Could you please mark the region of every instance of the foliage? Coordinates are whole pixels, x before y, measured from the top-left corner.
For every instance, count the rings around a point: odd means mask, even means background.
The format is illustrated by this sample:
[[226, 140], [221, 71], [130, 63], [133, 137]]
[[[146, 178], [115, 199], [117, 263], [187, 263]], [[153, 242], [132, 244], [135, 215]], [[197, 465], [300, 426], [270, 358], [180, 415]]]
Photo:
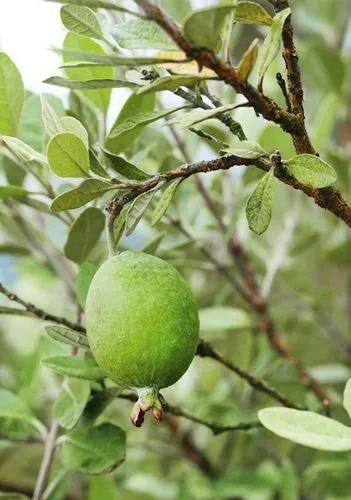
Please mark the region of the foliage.
[[[349, 499], [351, 433], [350, 324], [350, 246], [351, 206], [345, 201], [350, 193], [350, 25], [350, 4], [347, 0], [273, 1], [223, 1], [201, 2], [158, 0], [159, 11], [150, 0], [49, 0], [60, 4], [58, 20], [67, 31], [62, 47], [53, 49], [63, 59], [56, 75], [48, 75], [43, 96], [25, 91], [19, 69], [9, 55], [0, 51], [0, 239], [1, 283], [0, 497], [46, 499], [82, 498], [165, 499]], [[136, 249], [163, 258], [180, 270], [194, 292], [199, 309], [201, 341], [191, 368], [176, 385], [161, 392], [166, 420], [158, 426], [147, 418], [141, 431], [131, 428], [128, 415], [136, 396], [108, 380], [92, 357], [84, 326], [84, 308], [90, 283], [99, 266], [116, 250]], [[59, 85], [67, 97], [61, 101], [49, 92]]]

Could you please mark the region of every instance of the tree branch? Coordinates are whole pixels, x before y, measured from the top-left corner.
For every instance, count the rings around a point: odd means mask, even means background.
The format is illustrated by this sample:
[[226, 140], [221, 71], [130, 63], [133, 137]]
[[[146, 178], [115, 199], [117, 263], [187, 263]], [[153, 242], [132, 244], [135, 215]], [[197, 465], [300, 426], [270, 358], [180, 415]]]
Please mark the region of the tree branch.
[[[189, 57], [195, 59], [200, 65], [214, 70], [221, 80], [230, 85], [239, 93], [245, 96], [249, 104], [266, 119], [278, 124], [291, 135], [298, 153], [315, 153], [310, 141], [305, 126], [303, 113], [296, 114], [285, 111], [278, 107], [276, 103], [261, 93], [248, 82], [244, 82], [239, 79], [236, 70], [227, 62], [218, 57], [207, 49], [198, 49], [191, 46], [183, 36], [181, 30], [178, 25], [150, 0], [135, 0], [143, 9], [146, 14], [163, 28], [185, 53]], [[303, 185], [294, 179], [285, 171], [280, 171], [275, 174], [283, 182], [302, 191], [313, 199], [319, 206], [332, 212], [351, 227], [351, 207], [334, 188], [314, 189]], [[285, 55], [288, 59], [288, 69], [290, 73], [288, 81], [290, 95], [294, 92], [293, 104], [295, 108], [301, 107], [302, 99], [300, 85], [296, 83], [296, 77], [293, 84], [293, 77], [296, 73], [298, 66], [298, 61], [295, 49], [292, 43], [292, 32], [288, 25], [287, 31], [285, 35]], [[261, 168], [260, 161], [255, 165]]]
[[[19, 297], [14, 293], [10, 291], [0, 282], [0, 293], [6, 296], [10, 300], [15, 302], [23, 306], [28, 313], [34, 317], [37, 317], [41, 319], [46, 321], [50, 321], [67, 326], [67, 327], [77, 331], [84, 332], [85, 330], [83, 327], [76, 323], [70, 321], [63, 317], [60, 317], [47, 312], [40, 308], [30, 303], [25, 301]], [[16, 314], [16, 309], [11, 310], [11, 314]]]
[[201, 49], [192, 47], [184, 37], [179, 26], [162, 11], [159, 7], [149, 0], [135, 0], [143, 9], [145, 13], [165, 30], [169, 35], [185, 53], [188, 57], [196, 60], [202, 68], [202, 65], [213, 70], [219, 77], [223, 81], [231, 86], [240, 94], [244, 95], [251, 106], [266, 119], [281, 125], [283, 129], [297, 137], [302, 136], [305, 132], [303, 124], [297, 116], [281, 109], [276, 103], [253, 87], [249, 82], [240, 80], [237, 73], [236, 69], [227, 62], [217, 56], [211, 51], [205, 48]]
[[[267, 394], [281, 403], [286, 406], [299, 409], [301, 406], [292, 402], [286, 397], [274, 389], [264, 382], [245, 371], [237, 367], [218, 353], [207, 343], [200, 341], [198, 355], [202, 357], [210, 357], [217, 361], [239, 376], [244, 379], [253, 387], [259, 391]], [[13, 294], [0, 284], [0, 292], [7, 296], [10, 300], [14, 300], [25, 307], [29, 307], [34, 316], [61, 324], [62, 324], [76, 331], [86, 333], [85, 328], [78, 324], [70, 322], [64, 318], [52, 315], [33, 305], [27, 303], [14, 294]]]

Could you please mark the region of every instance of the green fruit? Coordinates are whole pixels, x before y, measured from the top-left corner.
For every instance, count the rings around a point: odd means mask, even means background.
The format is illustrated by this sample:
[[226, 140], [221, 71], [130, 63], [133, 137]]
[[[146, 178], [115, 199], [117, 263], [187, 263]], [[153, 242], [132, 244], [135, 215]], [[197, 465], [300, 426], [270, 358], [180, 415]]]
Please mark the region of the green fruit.
[[127, 251], [106, 261], [99, 269], [93, 278], [88, 294], [86, 305], [86, 323], [89, 342], [93, 355], [101, 368], [116, 384], [137, 390], [139, 398], [132, 415], [133, 423], [138, 426], [142, 424], [144, 412], [152, 408], [156, 420], [161, 420], [162, 408], [158, 398], [158, 390], [173, 384], [184, 374], [193, 359], [198, 342], [199, 319], [195, 303], [190, 289], [178, 271], [168, 263], [156, 257], [136, 251]]

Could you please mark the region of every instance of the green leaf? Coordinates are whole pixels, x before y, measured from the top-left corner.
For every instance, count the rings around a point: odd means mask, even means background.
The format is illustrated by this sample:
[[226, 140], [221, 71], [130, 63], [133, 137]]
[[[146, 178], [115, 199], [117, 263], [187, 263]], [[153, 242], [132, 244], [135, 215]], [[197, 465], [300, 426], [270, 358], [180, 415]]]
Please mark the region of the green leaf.
[[[74, 80], [66, 79], [62, 77], [58, 76], [54, 76], [45, 80], [44, 83], [75, 90], [88, 89], [100, 89], [123, 88], [139, 88], [139, 85], [125, 80], [113, 79], [106, 79], [78, 80]], [[94, 66], [90, 66], [91, 69]]]
[[5, 500], [28, 500], [29, 498], [28, 496], [23, 494], [12, 492], [0, 492], [0, 499]]
[[121, 56], [113, 54], [107, 55], [100, 55], [77, 51], [69, 51], [57, 49], [54, 49], [54, 51], [68, 57], [70, 57], [75, 60], [64, 63], [59, 67], [64, 68], [84, 68], [104, 66], [123, 67], [127, 67], [132, 66], [132, 67], [156, 65], [164, 63], [174, 63], [178, 62], [174, 58], [162, 57], [131, 56]]
[[158, 26], [156, 22], [152, 20], [144, 20], [138, 19], [136, 20], [130, 20], [116, 25], [112, 27], [111, 32], [112, 35], [120, 47], [130, 49], [151, 49], [174, 50], [179, 50], [177, 46], [164, 30]]
[[279, 436], [290, 440], [299, 444], [317, 449], [328, 451], [344, 451], [351, 450], [351, 428], [344, 425], [335, 420], [326, 417], [309, 411], [302, 411], [286, 408], [267, 408], [259, 411], [258, 416], [262, 424], [268, 429]]
[[107, 149], [113, 153], [117, 154], [125, 150], [132, 145], [132, 144], [142, 131], [144, 127], [137, 128], [117, 138], [112, 138], [111, 134], [114, 130], [117, 127], [127, 119], [139, 113], [144, 113], [151, 112], [154, 108], [156, 98], [154, 93], [143, 95], [138, 95], [134, 93], [129, 96], [121, 110], [114, 124], [111, 129], [106, 145]]
[[[45, 132], [41, 118], [41, 104], [39, 95], [31, 94], [25, 101], [22, 111], [17, 134], [17, 138], [35, 150], [42, 152], [44, 147], [45, 137]], [[57, 97], [47, 94], [45, 99], [56, 111], [61, 116], [64, 112], [64, 110], [60, 100]]]
[[117, 488], [113, 478], [109, 475], [101, 475], [97, 476], [92, 476], [89, 480], [89, 487], [88, 500], [101, 500], [102, 497], [105, 500], [117, 500]]
[[254, 67], [257, 58], [258, 52], [258, 43], [259, 43], [258, 39], [254, 39], [253, 41], [243, 55], [238, 65], [237, 71], [239, 79], [243, 81], [246, 81], [250, 75]]
[[261, 80], [272, 62], [278, 54], [280, 49], [282, 33], [285, 22], [287, 18], [290, 14], [290, 9], [286, 8], [275, 15], [269, 34], [267, 35], [259, 52], [258, 61], [258, 65], [259, 79]]
[[21, 256], [29, 255], [32, 253], [31, 252], [27, 247], [18, 245], [13, 243], [1, 243], [0, 246], [0, 254], [8, 254], [12, 255]]
[[334, 127], [338, 112], [343, 103], [338, 94], [334, 92], [329, 92], [323, 99], [316, 110], [313, 117], [313, 143], [317, 151], [328, 145], [328, 139]]
[[65, 381], [58, 396], [53, 405], [53, 415], [63, 428], [70, 430], [76, 425], [83, 412], [90, 395], [90, 384], [87, 380], [70, 379]]
[[294, 157], [286, 162], [286, 165], [290, 174], [301, 183], [317, 189], [330, 186], [335, 183], [337, 179], [337, 175], [334, 169], [327, 163], [316, 156], [307, 154], [302, 154]]
[[87, 474], [100, 474], [110, 472], [124, 461], [125, 457], [125, 433], [121, 428], [109, 423], [104, 423], [98, 426], [90, 428], [84, 427], [75, 429], [65, 435], [61, 441], [61, 460], [66, 468], [80, 471]]
[[136, 130], [163, 118], [177, 111], [182, 108], [178, 107], [160, 111], [155, 111], [138, 113], [132, 117], [128, 118], [118, 125], [111, 130], [110, 134], [109, 139], [113, 139], [122, 138], [127, 134], [132, 131]]
[[69, 97], [70, 105], [75, 117], [79, 120], [88, 132], [90, 143], [94, 144], [100, 141], [103, 133], [103, 122], [101, 114], [96, 106], [80, 91], [71, 91]]
[[41, 101], [42, 119], [46, 134], [51, 138], [53, 136], [65, 130], [62, 124], [61, 119], [58, 115], [55, 110], [50, 104], [44, 95], [41, 96]]
[[162, 240], [165, 236], [167, 231], [163, 231], [159, 233], [144, 245], [141, 250], [142, 252], [147, 253], [154, 255], [156, 252]]
[[95, 199], [110, 190], [115, 188], [113, 185], [105, 181], [96, 179], [86, 179], [78, 187], [58, 195], [53, 201], [50, 208], [51, 212], [58, 212], [78, 208]]
[[87, 149], [89, 146], [89, 140], [88, 133], [84, 126], [82, 125], [80, 121], [73, 117], [69, 116], [65, 117], [62, 117], [61, 122], [64, 130], [72, 133], [81, 139]]
[[150, 190], [144, 193], [143, 193], [136, 198], [133, 202], [128, 211], [126, 221], [126, 235], [129, 236], [134, 230], [148, 207], [154, 194], [155, 190]]
[[69, 132], [62, 132], [52, 137], [47, 146], [47, 154], [49, 165], [53, 172], [60, 177], [87, 177], [89, 170], [89, 154], [87, 148], [81, 139], [74, 134]]
[[178, 88], [182, 86], [190, 87], [194, 86], [197, 82], [205, 80], [209, 78], [208, 76], [199, 74], [200, 75], [175, 75], [162, 77], [158, 78], [150, 84], [142, 87], [137, 90], [137, 94], [145, 94], [151, 92], [155, 92], [167, 90], [173, 90]]
[[129, 162], [123, 158], [112, 153], [104, 149], [103, 150], [107, 157], [109, 166], [111, 168], [115, 171], [120, 174], [127, 179], [140, 180], [140, 181], [149, 179], [150, 175], [140, 169], [135, 165]]
[[88, 261], [84, 261], [81, 265], [75, 280], [74, 289], [77, 296], [80, 304], [83, 309], [85, 309], [85, 305], [88, 292], [91, 282], [99, 266], [95, 263]]
[[84, 358], [76, 356], [50, 356], [41, 360], [42, 364], [63, 376], [67, 376], [75, 378], [100, 381], [107, 377], [105, 375], [102, 371], [96, 364], [94, 360], [90, 358]]
[[4, 52], [0, 52], [0, 135], [16, 135], [17, 130], [22, 109], [24, 102], [24, 89], [21, 76], [16, 66], [9, 56]]
[[0, 199], [15, 198], [20, 198], [26, 196], [33, 194], [32, 193], [22, 187], [9, 185], [4, 185], [6, 186], [0, 186]]
[[130, 206], [129, 208], [126, 204], [116, 219], [114, 223], [114, 232], [115, 246], [116, 248], [119, 241], [123, 234], [124, 228], [125, 230], [126, 221], [128, 213]]
[[47, 1], [57, 3], [61, 3], [73, 5], [83, 6], [87, 6], [93, 8], [103, 8], [118, 11], [130, 13], [130, 11], [122, 6], [118, 0], [45, 0]]
[[236, 143], [229, 147], [224, 150], [227, 154], [236, 156], [240, 158], [249, 159], [255, 159], [263, 157], [269, 154], [257, 143], [250, 141], [245, 140]]
[[245, 24], [261, 24], [270, 26], [272, 24], [273, 20], [266, 10], [260, 5], [254, 2], [246, 1], [242, 1], [235, 4], [234, 19], [236, 21]]
[[108, 179], [110, 178], [109, 175], [102, 164], [101, 163], [97, 155], [94, 150], [91, 148], [89, 149], [90, 167], [91, 171], [95, 174], [101, 177]]
[[199, 311], [200, 323], [200, 330], [205, 332], [230, 331], [248, 328], [252, 325], [249, 316], [244, 310], [236, 308], [224, 306], [215, 306], [208, 308], [202, 309]]
[[178, 0], [175, 3], [174, 0], [159, 0], [160, 5], [168, 12], [170, 16], [180, 22], [182, 22], [186, 16], [192, 9], [191, 2], [188, 0]]
[[46, 165], [47, 163], [45, 156], [39, 153], [29, 146], [18, 139], [14, 137], [2, 136], [0, 140], [2, 140], [6, 147], [17, 157], [24, 162], [28, 162], [35, 161], [40, 163]]
[[[63, 46], [64, 51], [78, 51], [82, 53], [86, 53], [88, 58], [89, 55], [106, 56], [105, 52], [101, 46], [96, 42], [88, 38], [69, 32], [65, 38]], [[86, 67], [84, 68], [66, 68], [65, 71], [68, 77], [72, 80], [82, 81], [97, 80], [108, 80], [113, 78], [113, 68], [103, 67]], [[111, 89], [107, 88], [103, 88], [101, 89], [82, 89], [81, 92], [100, 110], [105, 113], [107, 112], [111, 93]], [[72, 61], [73, 57], [64, 52], [64, 62]]]
[[222, 33], [228, 16], [233, 10], [235, 6], [226, 5], [217, 5], [217, 6], [194, 10], [186, 17], [183, 29], [185, 38], [193, 46], [199, 48], [206, 48], [217, 52], [220, 47], [222, 40]]
[[65, 326], [59, 325], [49, 325], [45, 326], [45, 330], [48, 335], [53, 339], [59, 342], [70, 345], [85, 349], [86, 350], [90, 350], [89, 344], [87, 338], [87, 337], [84, 333], [73, 330]]
[[62, 22], [67, 29], [76, 33], [90, 38], [103, 39], [104, 37], [99, 21], [95, 13], [88, 7], [72, 5], [66, 5], [61, 8], [60, 14]]
[[207, 110], [199, 109], [195, 109], [179, 116], [168, 121], [169, 124], [179, 124], [181, 128], [186, 128], [210, 119], [214, 118], [218, 115], [225, 112], [229, 111], [235, 108], [236, 104], [230, 104], [228, 105], [220, 106], [220, 107]]
[[73, 223], [68, 233], [67, 239], [64, 246], [64, 253], [67, 258], [77, 263], [81, 263], [87, 258], [99, 239], [104, 228], [105, 222], [105, 217], [99, 208], [89, 207], [83, 211]]
[[345, 388], [343, 396], [343, 405], [350, 418], [351, 418], [351, 377], [347, 382]]
[[23, 421], [29, 424], [37, 430], [43, 437], [46, 432], [45, 428], [41, 422], [34, 417], [32, 412], [25, 402], [21, 400], [18, 396], [9, 391], [5, 389], [0, 389], [0, 429], [2, 426], [2, 419], [13, 421]]
[[173, 199], [177, 188], [182, 179], [177, 179], [169, 183], [169, 184], [156, 204], [151, 219], [151, 226], [156, 225], [162, 218], [165, 214]]
[[250, 229], [257, 234], [262, 234], [268, 227], [271, 219], [272, 209], [273, 186], [274, 180], [273, 169], [271, 169], [259, 182], [250, 196], [247, 202], [246, 211], [246, 215]]

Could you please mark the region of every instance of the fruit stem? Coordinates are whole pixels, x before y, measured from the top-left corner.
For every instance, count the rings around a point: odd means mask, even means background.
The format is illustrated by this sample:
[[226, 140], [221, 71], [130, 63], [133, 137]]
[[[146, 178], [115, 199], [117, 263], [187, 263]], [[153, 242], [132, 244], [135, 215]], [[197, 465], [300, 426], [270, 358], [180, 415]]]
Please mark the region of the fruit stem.
[[137, 388], [135, 389], [138, 395], [138, 400], [135, 404], [132, 411], [131, 418], [133, 425], [137, 427], [141, 427], [144, 421], [144, 416], [147, 411], [152, 410], [153, 416], [157, 423], [158, 423], [162, 420], [163, 412], [162, 406], [157, 389], [152, 387], [144, 387], [142, 388]]
[[109, 214], [106, 217], [106, 222], [105, 227], [106, 233], [106, 237], [108, 249], [108, 254], [109, 258], [115, 256], [116, 254], [115, 244], [114, 229], [114, 223], [115, 219], [116, 218]]

